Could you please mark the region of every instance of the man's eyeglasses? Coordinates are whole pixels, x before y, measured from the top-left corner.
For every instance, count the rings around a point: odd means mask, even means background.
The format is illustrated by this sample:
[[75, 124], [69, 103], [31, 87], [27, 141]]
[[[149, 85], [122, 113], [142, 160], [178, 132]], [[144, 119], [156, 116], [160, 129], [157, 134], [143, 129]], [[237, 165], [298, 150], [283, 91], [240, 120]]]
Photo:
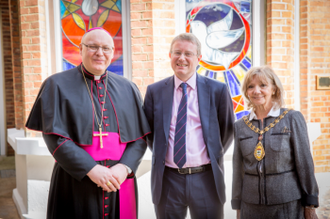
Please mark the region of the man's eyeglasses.
[[104, 46], [91, 45], [87, 45], [83, 43], [81, 44], [87, 47], [89, 51], [94, 52], [98, 51], [99, 48], [101, 48], [104, 54], [105, 53], [111, 53], [113, 49], [114, 48], [111, 48], [106, 46], [102, 47]]
[[182, 53], [185, 57], [190, 58], [196, 55], [197, 54], [195, 54], [191, 52], [187, 52], [183, 53], [179, 51], [174, 51], [170, 52], [176, 57], [181, 57]]

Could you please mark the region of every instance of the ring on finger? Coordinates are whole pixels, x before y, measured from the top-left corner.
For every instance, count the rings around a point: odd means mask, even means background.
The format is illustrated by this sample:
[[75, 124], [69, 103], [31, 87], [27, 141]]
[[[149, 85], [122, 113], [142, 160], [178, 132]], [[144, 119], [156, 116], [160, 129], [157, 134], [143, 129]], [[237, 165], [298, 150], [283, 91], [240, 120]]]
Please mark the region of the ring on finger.
[[109, 180], [106, 185], [108, 186], [112, 185], [112, 184]]

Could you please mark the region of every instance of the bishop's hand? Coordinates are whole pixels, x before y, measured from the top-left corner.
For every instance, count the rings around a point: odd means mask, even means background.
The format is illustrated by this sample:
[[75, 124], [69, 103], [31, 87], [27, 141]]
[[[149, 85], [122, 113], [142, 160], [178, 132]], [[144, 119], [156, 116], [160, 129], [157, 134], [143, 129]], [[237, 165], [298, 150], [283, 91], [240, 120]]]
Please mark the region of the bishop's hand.
[[[97, 164], [87, 173], [87, 175], [91, 180], [105, 191], [110, 192], [116, 192], [118, 188], [119, 190], [120, 188], [120, 184], [123, 182], [119, 183], [119, 181], [117, 179], [117, 174], [113, 171], [112, 171], [108, 168], [101, 165]], [[115, 177], [116, 175], [116, 179]]]
[[120, 163], [117, 163], [117, 164], [111, 167], [110, 168], [112, 175], [119, 183], [120, 184], [121, 184], [126, 180], [128, 173], [127, 169], [125, 165]]

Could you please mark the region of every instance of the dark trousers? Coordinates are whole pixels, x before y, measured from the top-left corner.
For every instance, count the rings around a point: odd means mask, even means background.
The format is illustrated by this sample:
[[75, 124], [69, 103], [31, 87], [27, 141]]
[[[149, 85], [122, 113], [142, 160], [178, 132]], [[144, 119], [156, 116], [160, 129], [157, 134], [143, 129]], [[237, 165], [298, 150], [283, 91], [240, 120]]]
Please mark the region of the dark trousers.
[[220, 202], [217, 194], [213, 175], [211, 170], [199, 173], [182, 175], [167, 168], [165, 168], [161, 200], [159, 204], [155, 206], [155, 211], [158, 219], [183, 219], [186, 217], [188, 207], [192, 219], [223, 219], [223, 206]]

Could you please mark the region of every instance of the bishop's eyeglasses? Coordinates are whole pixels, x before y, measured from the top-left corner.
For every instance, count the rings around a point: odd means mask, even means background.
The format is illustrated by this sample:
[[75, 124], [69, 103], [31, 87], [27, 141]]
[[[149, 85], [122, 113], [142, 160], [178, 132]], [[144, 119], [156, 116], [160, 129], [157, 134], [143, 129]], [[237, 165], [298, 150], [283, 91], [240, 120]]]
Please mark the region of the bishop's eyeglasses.
[[113, 48], [106, 46], [89, 45], [87, 45], [83, 43], [81, 44], [85, 46], [86, 46], [89, 51], [94, 52], [98, 51], [99, 48], [101, 48], [104, 54], [105, 53], [111, 53], [113, 49]]

